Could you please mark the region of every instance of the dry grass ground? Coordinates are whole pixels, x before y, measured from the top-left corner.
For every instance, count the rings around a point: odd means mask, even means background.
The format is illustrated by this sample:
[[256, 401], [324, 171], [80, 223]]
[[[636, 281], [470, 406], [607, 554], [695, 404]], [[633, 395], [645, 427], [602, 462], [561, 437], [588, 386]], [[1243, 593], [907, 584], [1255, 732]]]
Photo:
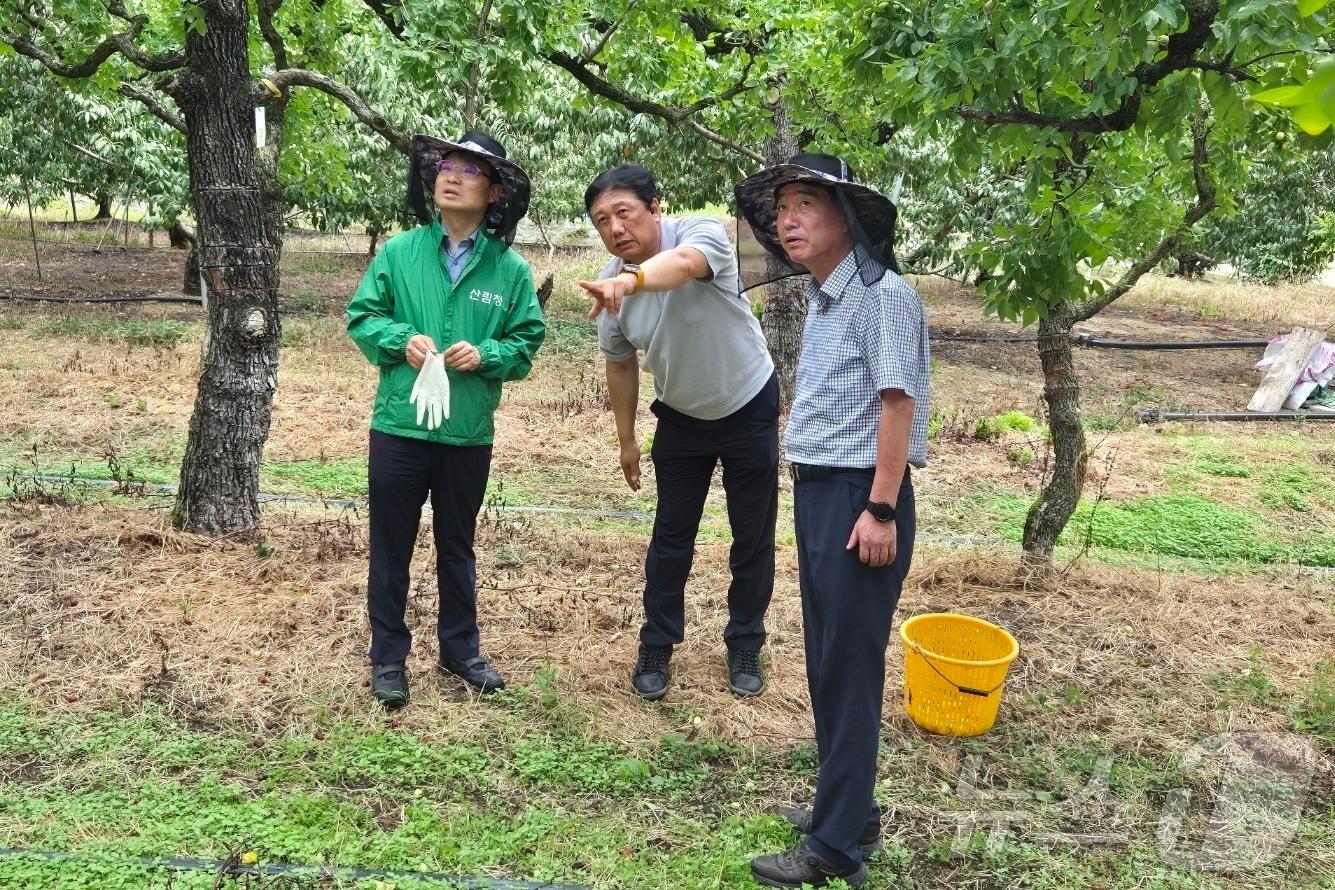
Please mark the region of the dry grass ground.
[[[284, 738], [339, 723], [372, 732], [387, 725], [365, 689], [365, 520], [359, 512], [315, 507], [267, 511], [261, 549], [253, 540], [209, 541], [170, 530], [163, 501], [46, 502], [32, 489], [0, 506], [0, 687], [47, 713], [89, 720], [118, 709], [164, 707], [190, 728]], [[1290, 732], [1298, 706], [1335, 650], [1335, 587], [1329, 574], [1292, 567], [1219, 566], [1197, 573], [1078, 562], [1050, 586], [1019, 582], [1013, 549], [958, 550], [923, 541], [901, 601], [900, 615], [959, 610], [1001, 623], [1022, 641], [997, 729], [976, 744], [933, 739], [913, 727], [899, 705], [902, 653], [891, 647], [885, 716], [882, 797], [892, 809], [887, 833], [907, 849], [924, 850], [954, 829], [941, 814], [967, 754], [987, 754], [995, 787], [1072, 781], [1069, 764], [1101, 751], [1151, 772], [1168, 769], [1202, 737], [1237, 730]], [[484, 649], [517, 688], [544, 689], [585, 716], [583, 736], [640, 751], [668, 733], [723, 741], [760, 763], [777, 752], [800, 752], [813, 733], [804, 677], [794, 549], [781, 539], [769, 642], [769, 690], [758, 700], [738, 701], [726, 691], [721, 630], [726, 619], [727, 541], [717, 533], [702, 536], [687, 596], [688, 640], [675, 657], [672, 695], [659, 707], [637, 702], [624, 689], [637, 641], [646, 526], [583, 518], [488, 513], [479, 532], [480, 619]], [[180, 455], [199, 367], [198, 315], [189, 307], [96, 310], [6, 305], [0, 315], [0, 456], [19, 469], [30, 452], [45, 470], [116, 454], [168, 473]], [[1323, 432], [1204, 425], [1154, 430], [1125, 422], [1137, 406], [1223, 408], [1243, 405], [1256, 381], [1246, 352], [1116, 353], [1080, 350], [1086, 414], [1108, 422], [1093, 432], [1092, 488], [1113, 500], [1149, 497], [1182, 483], [1280, 526], [1317, 532], [1335, 525], [1335, 437]], [[558, 276], [547, 343], [530, 379], [509, 387], [500, 411], [492, 478], [503, 480], [511, 503], [652, 511], [652, 487], [633, 497], [620, 479], [591, 327], [577, 317], [570, 283], [599, 262], [591, 255], [534, 263]], [[916, 478], [921, 501], [956, 524], [925, 517], [930, 531], [967, 535], [987, 524], [969, 505], [977, 492], [1034, 492], [1043, 478], [1042, 434], [1009, 433], [992, 443], [973, 438], [976, 421], [1013, 408], [1037, 415], [1040, 379], [1032, 344], [934, 344], [934, 404], [950, 414], [933, 446], [933, 464]], [[288, 316], [267, 463], [363, 466], [374, 374], [345, 340], [338, 317]], [[501, 713], [428, 669], [435, 657], [433, 555], [425, 528], [414, 563], [409, 619], [415, 633], [413, 705], [391, 721], [393, 729], [458, 745], [488, 745]], [[1288, 327], [1302, 300], [1275, 309], [1229, 305], [1227, 320], [1170, 311], [1166, 291], [1137, 297], [1090, 329], [1109, 335], [1172, 339], [1265, 334]], [[1269, 882], [1314, 887], [1335, 871], [1328, 847], [1333, 751], [1321, 742], [1309, 831]], [[1006, 328], [981, 318], [965, 294], [924, 286], [935, 325], [994, 333]], [[1300, 462], [1317, 478], [1301, 514], [1260, 498], [1286, 466]], [[999, 864], [982, 884], [957, 862], [920, 877], [923, 886], [1010, 886]], [[792, 777], [747, 790], [747, 813], [793, 799]], [[300, 275], [345, 299], [357, 275], [310, 264]], [[1147, 844], [1160, 799], [1134, 801], [1128, 820]], [[669, 851], [691, 839], [666, 833], [658, 842]], [[1217, 884], [1241, 889], [1256, 877], [1243, 874]], [[7, 260], [0, 286], [13, 286], [15, 266]], [[1103, 817], [1086, 812], [1079, 824], [1097, 830]], [[1022, 445], [1036, 452], [1031, 462], [1014, 459]]]
[[[364, 689], [366, 535], [356, 516], [273, 515], [264, 534], [273, 554], [261, 557], [253, 543], [213, 542], [172, 531], [162, 512], [111, 506], [10, 504], [0, 516], [0, 588], [7, 591], [0, 617], [0, 684], [53, 708], [86, 709], [149, 698], [167, 698], [197, 719], [239, 717], [261, 730], [338, 716], [370, 715]], [[1008, 685], [1009, 702], [1022, 703], [1039, 690], [1077, 684], [1090, 697], [1077, 726], [1063, 727], [1074, 713], [1055, 712], [1042, 718], [1053, 737], [1094, 725], [1116, 748], [1169, 745], [1226, 728], [1242, 715], [1213, 710], [1209, 679], [1246, 668], [1255, 648], [1280, 687], [1291, 692], [1311, 683], [1316, 664], [1335, 649], [1332, 589], [1317, 575], [1213, 577], [1080, 565], [1053, 586], [1031, 587], [1019, 582], [1012, 554], [922, 549], [901, 602], [901, 615], [962, 610], [1007, 626], [1024, 644]], [[687, 595], [689, 639], [678, 655], [670, 708], [646, 707], [625, 693], [625, 674], [637, 646], [642, 535], [492, 517], [479, 534], [480, 620], [485, 648], [514, 682], [528, 682], [540, 663], [556, 666], [559, 692], [600, 718], [591, 730], [627, 742], [656, 737], [679, 721], [681, 709], [704, 717], [708, 732], [742, 744], [787, 744], [812, 736], [804, 677], [794, 550], [783, 546], [769, 623], [770, 691], [758, 700], [738, 702], [727, 691], [720, 634], [726, 620], [727, 544], [701, 544]], [[466, 720], [474, 705], [461, 684], [429, 677], [434, 657], [434, 565], [427, 532], [416, 556], [410, 609], [419, 706], [409, 709], [406, 721]], [[887, 724], [895, 733], [909, 732], [893, 681], [887, 694]], [[1276, 714], [1261, 714], [1257, 728], [1283, 728]], [[1156, 723], [1147, 725], [1142, 707], [1156, 701]], [[889, 675], [900, 675], [897, 648]]]

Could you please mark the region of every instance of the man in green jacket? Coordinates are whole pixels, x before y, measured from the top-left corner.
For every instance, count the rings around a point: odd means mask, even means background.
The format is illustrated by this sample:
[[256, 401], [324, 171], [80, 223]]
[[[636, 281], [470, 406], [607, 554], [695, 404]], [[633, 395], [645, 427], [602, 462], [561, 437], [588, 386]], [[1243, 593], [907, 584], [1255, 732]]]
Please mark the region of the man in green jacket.
[[[468, 131], [456, 142], [421, 135], [414, 137], [408, 179], [408, 205], [424, 225], [389, 240], [370, 265], [348, 309], [348, 333], [380, 374], [371, 423], [369, 460], [370, 560], [368, 585], [373, 695], [389, 707], [407, 703], [409, 691], [405, 664], [412, 638], [405, 620], [410, 564], [424, 501], [430, 494], [437, 554], [439, 666], [485, 694], [504, 687], [502, 677], [479, 652], [473, 541], [489, 472], [494, 431], [493, 415], [500, 398], [502, 381], [525, 378], [546, 331], [529, 266], [509, 245], [529, 203], [529, 179], [495, 139], [479, 131]], [[443, 422], [417, 410], [409, 396], [427, 361], [443, 362], [450, 389]]]

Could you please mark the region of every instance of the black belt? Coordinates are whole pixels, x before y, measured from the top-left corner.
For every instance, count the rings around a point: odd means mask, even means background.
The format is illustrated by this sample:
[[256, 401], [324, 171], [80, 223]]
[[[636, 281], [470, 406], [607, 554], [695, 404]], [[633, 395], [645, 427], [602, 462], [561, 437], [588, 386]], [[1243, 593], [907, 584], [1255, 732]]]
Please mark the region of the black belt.
[[858, 468], [831, 466], [797, 463], [790, 463], [790, 474], [793, 480], [797, 482], [824, 480], [837, 473], [865, 475], [874, 475], [876, 468]]

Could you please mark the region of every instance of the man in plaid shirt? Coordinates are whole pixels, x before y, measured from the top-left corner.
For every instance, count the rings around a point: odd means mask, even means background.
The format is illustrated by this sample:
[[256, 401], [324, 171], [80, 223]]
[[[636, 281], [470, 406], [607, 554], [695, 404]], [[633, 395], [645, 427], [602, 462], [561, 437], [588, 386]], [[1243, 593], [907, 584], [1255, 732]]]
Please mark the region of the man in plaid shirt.
[[817, 793], [812, 809], [785, 809], [781, 813], [808, 837], [791, 851], [752, 859], [751, 870], [761, 884], [779, 887], [822, 886], [837, 876], [856, 888], [869, 879], [865, 859], [879, 849], [880, 811], [873, 799], [885, 677], [885, 654], [895, 609], [911, 558], [916, 525], [910, 467], [925, 467], [929, 392], [929, 353], [926, 314], [914, 289], [898, 275], [893, 253], [894, 203], [875, 190], [856, 182], [844, 161], [827, 154], [798, 154], [784, 164], [759, 172], [736, 186], [737, 202], [760, 243], [795, 270], [809, 272], [807, 316], [785, 446], [794, 481], [795, 520], [807, 669], [819, 757]]

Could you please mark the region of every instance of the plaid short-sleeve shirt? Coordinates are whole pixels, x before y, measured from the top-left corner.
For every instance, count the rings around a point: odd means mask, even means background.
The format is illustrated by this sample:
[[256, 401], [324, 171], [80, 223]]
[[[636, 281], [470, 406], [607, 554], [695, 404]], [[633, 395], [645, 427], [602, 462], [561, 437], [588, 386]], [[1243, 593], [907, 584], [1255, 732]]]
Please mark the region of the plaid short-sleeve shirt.
[[786, 434], [786, 458], [793, 462], [855, 468], [875, 467], [877, 459], [877, 433], [881, 412], [881, 391], [898, 388], [915, 400], [908, 456], [910, 465], [925, 467], [929, 411], [930, 361], [926, 312], [916, 291], [898, 275], [888, 270], [871, 286], [863, 285], [858, 263], [875, 263], [856, 246], [821, 284], [809, 281], [806, 292], [808, 308], [796, 378], [796, 390]]

